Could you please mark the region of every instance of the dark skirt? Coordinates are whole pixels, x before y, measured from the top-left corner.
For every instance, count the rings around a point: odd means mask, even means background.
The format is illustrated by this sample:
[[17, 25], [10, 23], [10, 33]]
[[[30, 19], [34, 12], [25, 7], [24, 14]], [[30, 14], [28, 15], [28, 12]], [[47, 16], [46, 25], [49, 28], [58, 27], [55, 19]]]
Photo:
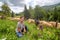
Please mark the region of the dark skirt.
[[[27, 26], [25, 26], [26, 33], [28, 31]], [[24, 32], [24, 28], [20, 31], [23, 32]]]

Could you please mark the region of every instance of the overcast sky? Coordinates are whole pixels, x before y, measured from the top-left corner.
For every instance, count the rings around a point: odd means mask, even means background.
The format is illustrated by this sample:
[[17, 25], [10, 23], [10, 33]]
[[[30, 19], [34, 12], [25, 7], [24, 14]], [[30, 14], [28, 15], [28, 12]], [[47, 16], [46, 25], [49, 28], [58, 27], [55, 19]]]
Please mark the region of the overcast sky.
[[0, 0], [0, 7], [3, 3], [4, 2], [8, 3], [8, 4], [12, 11], [16, 12], [17, 13], [22, 12], [24, 9], [24, 5], [26, 4], [28, 9], [29, 5], [33, 7], [33, 8], [37, 5], [43, 6], [48, 5], [52, 5], [58, 3], [60, 3], [60, 0]]

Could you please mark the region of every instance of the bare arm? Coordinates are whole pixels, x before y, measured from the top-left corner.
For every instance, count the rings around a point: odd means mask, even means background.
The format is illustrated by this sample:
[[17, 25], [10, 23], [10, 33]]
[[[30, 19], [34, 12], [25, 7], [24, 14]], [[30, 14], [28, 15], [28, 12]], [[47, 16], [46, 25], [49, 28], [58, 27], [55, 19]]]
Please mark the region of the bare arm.
[[20, 32], [21, 32], [20, 23], [18, 21], [17, 27], [17, 31]]
[[21, 32], [21, 30], [19, 26], [17, 30], [19, 32]]

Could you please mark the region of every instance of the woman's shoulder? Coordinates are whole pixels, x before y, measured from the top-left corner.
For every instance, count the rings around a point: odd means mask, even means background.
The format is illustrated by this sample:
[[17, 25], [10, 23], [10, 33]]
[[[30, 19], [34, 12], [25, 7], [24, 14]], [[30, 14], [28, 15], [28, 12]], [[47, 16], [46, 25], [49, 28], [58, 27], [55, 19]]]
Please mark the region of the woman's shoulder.
[[20, 22], [16, 22], [19, 24], [20, 24]]

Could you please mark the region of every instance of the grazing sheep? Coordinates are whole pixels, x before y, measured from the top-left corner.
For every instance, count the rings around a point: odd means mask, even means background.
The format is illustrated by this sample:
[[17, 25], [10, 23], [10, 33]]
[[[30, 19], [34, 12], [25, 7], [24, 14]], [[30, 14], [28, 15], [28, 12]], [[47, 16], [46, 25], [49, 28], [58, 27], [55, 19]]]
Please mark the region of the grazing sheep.
[[28, 23], [33, 23], [36, 22], [32, 19], [28, 19]]
[[12, 21], [17, 20], [19, 21], [21, 19], [17, 18], [7, 18], [10, 20], [14, 20]]
[[49, 23], [45, 21], [40, 21], [41, 24], [45, 26], [51, 27], [53, 26]]
[[1, 20], [1, 15], [0, 18]]
[[2, 15], [1, 14], [0, 19], [6, 19], [6, 16]]
[[60, 29], [60, 23], [58, 23], [57, 29]]
[[40, 30], [43, 30], [43, 25], [41, 24], [39, 24], [38, 27]]
[[37, 26], [40, 24], [39, 20], [35, 20], [36, 27]]
[[[51, 22], [41, 21], [40, 20], [40, 24], [44, 25], [42, 26], [54, 27], [56, 26], [56, 22], [52, 22], [51, 20]], [[60, 23], [58, 23], [57, 26], [58, 30], [60, 27]]]
[[56, 23], [57, 22], [48, 22], [54, 27], [55, 27]]
[[[52, 24], [53, 28], [54, 27], [56, 26], [56, 22], [50, 22], [48, 23]], [[57, 26], [57, 28], [60, 28], [60, 23], [58, 23]]]

